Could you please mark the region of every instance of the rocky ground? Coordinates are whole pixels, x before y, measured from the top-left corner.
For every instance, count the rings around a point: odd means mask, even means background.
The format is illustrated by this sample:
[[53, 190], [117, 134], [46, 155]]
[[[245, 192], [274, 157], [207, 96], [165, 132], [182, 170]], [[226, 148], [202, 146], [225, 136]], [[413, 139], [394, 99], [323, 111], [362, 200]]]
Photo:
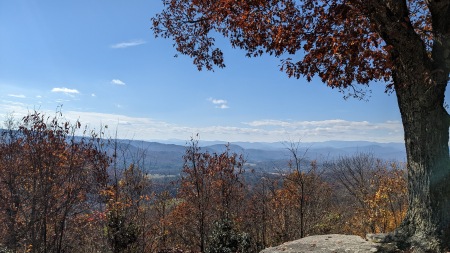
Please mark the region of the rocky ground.
[[267, 248], [259, 253], [304, 253], [308, 252], [317, 253], [359, 253], [376, 252], [380, 253], [397, 252], [395, 245], [387, 243], [381, 243], [382, 239], [381, 239], [375, 235], [369, 235], [367, 240], [358, 236], [352, 235], [347, 235], [332, 234], [328, 235], [322, 235], [312, 236], [289, 242], [283, 244], [275, 247]]

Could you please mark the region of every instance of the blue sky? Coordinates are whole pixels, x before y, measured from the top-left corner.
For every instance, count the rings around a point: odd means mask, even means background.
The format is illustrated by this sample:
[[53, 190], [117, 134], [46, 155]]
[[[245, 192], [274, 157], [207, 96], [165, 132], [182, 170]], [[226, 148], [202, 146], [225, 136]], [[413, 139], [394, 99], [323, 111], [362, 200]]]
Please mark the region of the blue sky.
[[88, 0], [66, 1], [42, 0], [0, 0], [0, 117], [4, 118], [11, 113], [19, 117], [35, 109], [52, 114], [61, 104], [63, 114], [70, 120], [80, 119], [82, 123], [96, 129], [101, 125], [108, 125], [111, 132], [117, 130], [119, 138], [130, 138], [142, 140], [187, 139], [199, 132], [201, 140], [248, 141], [266, 141], [270, 142], [291, 140], [314, 141], [339, 140], [362, 140], [384, 142], [403, 142], [403, 132], [395, 96], [384, 94], [384, 83], [374, 83], [371, 87], [372, 93], [368, 102], [354, 99], [344, 100], [341, 93], [327, 87], [318, 80], [309, 83], [305, 80], [290, 79], [279, 70], [279, 59], [267, 56], [256, 58], [245, 58], [244, 52], [230, 48], [224, 39], [218, 41], [225, 53], [226, 68], [214, 72], [198, 71], [187, 56], [173, 57], [176, 53], [172, 41], [153, 37], [150, 18], [163, 8], [160, 0]]

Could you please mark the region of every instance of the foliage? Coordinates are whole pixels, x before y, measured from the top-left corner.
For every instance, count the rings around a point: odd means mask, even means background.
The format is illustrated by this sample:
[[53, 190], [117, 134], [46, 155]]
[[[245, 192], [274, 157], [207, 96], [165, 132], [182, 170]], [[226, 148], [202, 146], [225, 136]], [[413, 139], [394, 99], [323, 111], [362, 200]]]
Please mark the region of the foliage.
[[151, 238], [147, 234], [150, 226], [146, 219], [149, 211], [149, 206], [152, 195], [150, 191], [150, 181], [148, 177], [138, 166], [133, 163], [122, 172], [122, 177], [110, 186], [106, 190], [102, 192], [107, 199], [106, 213], [107, 225], [106, 223], [108, 241], [113, 252], [139, 252], [144, 251], [149, 247], [148, 242]]
[[230, 153], [229, 149], [220, 154], [211, 154], [207, 152], [201, 152], [197, 141], [191, 139], [191, 145], [186, 149], [185, 162], [182, 172], [178, 197], [182, 202], [175, 208], [178, 215], [176, 218], [178, 223], [182, 223], [184, 233], [179, 235], [186, 240], [190, 240], [190, 244], [194, 246], [193, 250], [205, 251], [208, 244], [208, 236], [211, 230], [211, 225], [214, 220], [227, 218], [238, 219], [241, 217], [241, 200], [243, 200], [243, 171], [244, 162], [243, 157], [234, 153]]
[[239, 233], [237, 232], [233, 223], [229, 218], [225, 218], [215, 222], [210, 237], [210, 242], [207, 250], [205, 251], [208, 253], [245, 253], [249, 251], [250, 245], [250, 239], [248, 234], [244, 233]]
[[108, 157], [99, 149], [97, 138], [75, 137], [75, 132], [81, 128], [79, 121], [73, 124], [63, 120], [59, 114], [53, 117], [46, 117], [38, 112], [34, 112], [24, 117], [20, 123], [15, 124], [13, 118], [6, 123], [10, 128], [2, 132], [0, 142], [0, 230], [2, 241], [9, 248], [14, 251], [49, 252], [73, 251], [77, 246], [72, 233], [77, 226], [82, 224], [83, 216], [88, 215], [96, 208], [95, 197], [106, 183], [107, 177], [106, 171], [109, 161]]
[[123, 252], [127, 249], [134, 243], [137, 241], [138, 233], [138, 229], [136, 224], [131, 223], [127, 220], [127, 216], [120, 211], [123, 211], [116, 208], [108, 211], [107, 216], [108, 224], [107, 222], [108, 240], [112, 249], [112, 251], [116, 253]]
[[386, 233], [392, 231], [399, 226], [406, 213], [407, 207], [407, 191], [405, 169], [400, 164], [384, 162], [375, 158], [371, 154], [362, 153], [349, 157], [341, 157], [337, 161], [327, 164], [327, 168], [333, 171], [333, 176], [338, 184], [340, 184], [350, 196], [353, 203], [351, 207], [355, 212], [350, 212], [349, 221], [345, 226], [349, 232], [363, 236], [368, 233]]
[[[309, 81], [316, 73], [329, 87], [351, 88], [354, 82], [366, 85], [373, 80], [391, 81], [393, 65], [393, 47], [399, 46], [391, 41], [388, 34], [382, 34], [387, 27], [386, 20], [381, 20], [385, 12], [391, 11], [393, 15], [401, 15], [405, 18], [397, 25], [391, 24], [402, 31], [417, 33], [424, 42], [424, 50], [430, 50], [433, 43], [430, 12], [425, 1], [407, 1], [403, 4], [391, 4], [375, 1], [344, 1], [340, 0], [324, 1], [309, 0], [301, 1], [288, 0], [276, 1], [248, 1], [238, 2], [226, 0], [215, 1], [213, 5], [206, 1], [179, 0], [164, 0], [165, 10], [152, 19], [154, 35], [173, 39], [178, 52], [191, 56], [199, 69], [205, 68], [209, 70], [215, 65], [225, 67], [223, 52], [215, 46], [214, 36], [220, 34], [229, 39], [232, 46], [247, 51], [247, 56], [259, 56], [265, 53], [283, 58], [281, 70], [294, 77], [305, 76]], [[410, 13], [398, 14], [405, 9]], [[362, 95], [360, 92], [352, 95]]]
[[[259, 56], [265, 53], [281, 58], [281, 70], [286, 72], [289, 77], [304, 77], [309, 81], [317, 75], [327, 86], [345, 91], [347, 96], [364, 98], [367, 86], [374, 81], [383, 81], [386, 85], [386, 91], [395, 91], [402, 119], [407, 155], [409, 204], [405, 220], [392, 236], [394, 240], [401, 241], [405, 248], [413, 248], [425, 252], [442, 252], [450, 248], [450, 217], [448, 210], [450, 203], [450, 175], [449, 134], [450, 116], [445, 107], [445, 91], [450, 79], [450, 0], [408, 0], [404, 1], [390, 0], [332, 0], [328, 1], [314, 0], [238, 1], [228, 0], [208, 1], [186, 0], [163, 0], [165, 8], [152, 19], [154, 35], [173, 39], [176, 50], [193, 58], [199, 70], [204, 68], [211, 70], [214, 66], [225, 67], [223, 52], [215, 44], [215, 36], [222, 35], [230, 40], [231, 46], [245, 50], [248, 56]], [[422, 239], [425, 234], [428, 238], [425, 244]]]
[[[106, 144], [96, 135], [89, 137], [75, 137], [76, 130], [86, 134], [79, 123], [71, 124], [65, 122], [59, 113], [54, 119], [36, 112], [23, 118], [22, 122], [8, 121], [6, 130], [1, 133], [0, 144], [0, 249], [12, 252], [189, 252], [258, 252], [267, 247], [309, 235], [327, 233], [346, 233], [387, 232], [398, 226], [406, 212], [406, 181], [405, 170], [400, 164], [381, 161], [369, 155], [357, 155], [322, 164], [314, 161], [308, 163], [298, 156], [295, 146], [291, 146], [291, 159], [280, 173], [244, 172], [245, 161], [242, 156], [231, 152], [227, 146], [221, 154], [203, 152], [195, 140], [186, 149], [183, 169], [179, 181], [160, 186], [152, 182], [139, 155], [134, 157], [132, 161], [125, 161], [127, 149], [119, 150], [116, 145], [112, 157], [108, 157], [104, 149]], [[177, 196], [171, 195], [177, 189]]]

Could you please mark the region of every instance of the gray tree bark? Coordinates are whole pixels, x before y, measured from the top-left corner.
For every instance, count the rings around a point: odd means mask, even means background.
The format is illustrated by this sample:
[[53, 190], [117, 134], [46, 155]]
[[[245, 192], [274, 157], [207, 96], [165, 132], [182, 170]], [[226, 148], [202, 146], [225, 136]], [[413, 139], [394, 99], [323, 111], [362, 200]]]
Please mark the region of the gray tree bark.
[[397, 232], [398, 236], [408, 238], [403, 242], [415, 247], [417, 252], [426, 251], [439, 252], [443, 251], [444, 247], [449, 247], [450, 229], [450, 164], [448, 143], [449, 139], [449, 122], [448, 115], [443, 105], [445, 86], [434, 81], [435, 85], [431, 86], [416, 82], [416, 84], [396, 88], [397, 96], [405, 134], [405, 141], [407, 157], [409, 201], [409, 206], [406, 218]]
[[449, 80], [450, 62], [450, 0], [435, 1], [431, 0], [427, 1], [432, 20], [433, 40], [430, 46], [417, 34], [409, 19], [408, 1], [385, 0], [383, 1], [370, 1], [370, 19], [376, 26], [377, 31], [380, 35], [391, 48], [390, 54], [393, 62], [393, 80], [403, 124], [407, 157], [409, 201], [409, 208], [405, 219], [394, 235], [395, 239], [402, 243], [404, 247], [414, 246], [414, 252], [441, 252], [450, 247], [450, 178], [449, 137], [449, 116], [444, 106], [445, 91]]

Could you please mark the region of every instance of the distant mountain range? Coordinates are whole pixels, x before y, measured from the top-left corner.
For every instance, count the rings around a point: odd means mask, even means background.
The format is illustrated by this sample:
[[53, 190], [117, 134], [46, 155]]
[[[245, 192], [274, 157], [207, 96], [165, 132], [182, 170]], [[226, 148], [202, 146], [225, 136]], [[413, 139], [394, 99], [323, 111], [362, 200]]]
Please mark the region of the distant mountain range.
[[[167, 140], [149, 141], [127, 140], [118, 140], [116, 145], [118, 157], [125, 160], [127, 164], [134, 162], [142, 163], [148, 173], [152, 174], [169, 175], [178, 175], [182, 169], [183, 163], [183, 158], [188, 142], [181, 140]], [[344, 156], [350, 156], [360, 153], [371, 153], [374, 157], [386, 160], [404, 162], [406, 161], [406, 155], [404, 143], [382, 143], [363, 141], [326, 141], [324, 142], [304, 142], [298, 143], [298, 154], [307, 161], [316, 160], [319, 162], [329, 161]], [[288, 148], [291, 143], [281, 142], [233, 142], [229, 143], [224, 141], [198, 141], [202, 151], [206, 151], [212, 153], [221, 153], [226, 150], [226, 144], [228, 144], [231, 151], [243, 155], [247, 163], [255, 169], [259, 169], [267, 171], [286, 167], [290, 158], [290, 154]], [[107, 152], [111, 155], [114, 153], [114, 145], [109, 145]], [[0, 129], [0, 133], [5, 130]]]
[[[320, 162], [331, 160], [344, 156], [351, 156], [357, 153], [372, 153], [374, 157], [386, 160], [393, 160], [402, 162], [406, 161], [405, 149], [403, 143], [381, 143], [361, 141], [325, 141], [327, 142], [299, 143], [298, 154], [306, 160], [317, 160]], [[176, 140], [159, 141], [157, 142], [129, 140], [119, 140], [120, 150], [128, 150], [127, 153], [131, 156], [138, 154], [145, 154], [145, 164], [149, 173], [165, 175], [172, 174], [179, 174], [183, 164], [183, 157], [187, 145], [186, 141]], [[288, 150], [289, 143], [277, 142], [272, 143], [260, 142], [233, 142], [229, 144], [230, 150], [239, 154], [243, 154], [248, 164], [256, 169], [271, 170], [275, 168], [285, 167], [290, 158], [290, 154]], [[229, 143], [222, 141], [199, 141], [200, 150], [212, 153], [221, 153], [226, 149], [225, 145]], [[130, 156], [129, 160], [134, 159]]]

